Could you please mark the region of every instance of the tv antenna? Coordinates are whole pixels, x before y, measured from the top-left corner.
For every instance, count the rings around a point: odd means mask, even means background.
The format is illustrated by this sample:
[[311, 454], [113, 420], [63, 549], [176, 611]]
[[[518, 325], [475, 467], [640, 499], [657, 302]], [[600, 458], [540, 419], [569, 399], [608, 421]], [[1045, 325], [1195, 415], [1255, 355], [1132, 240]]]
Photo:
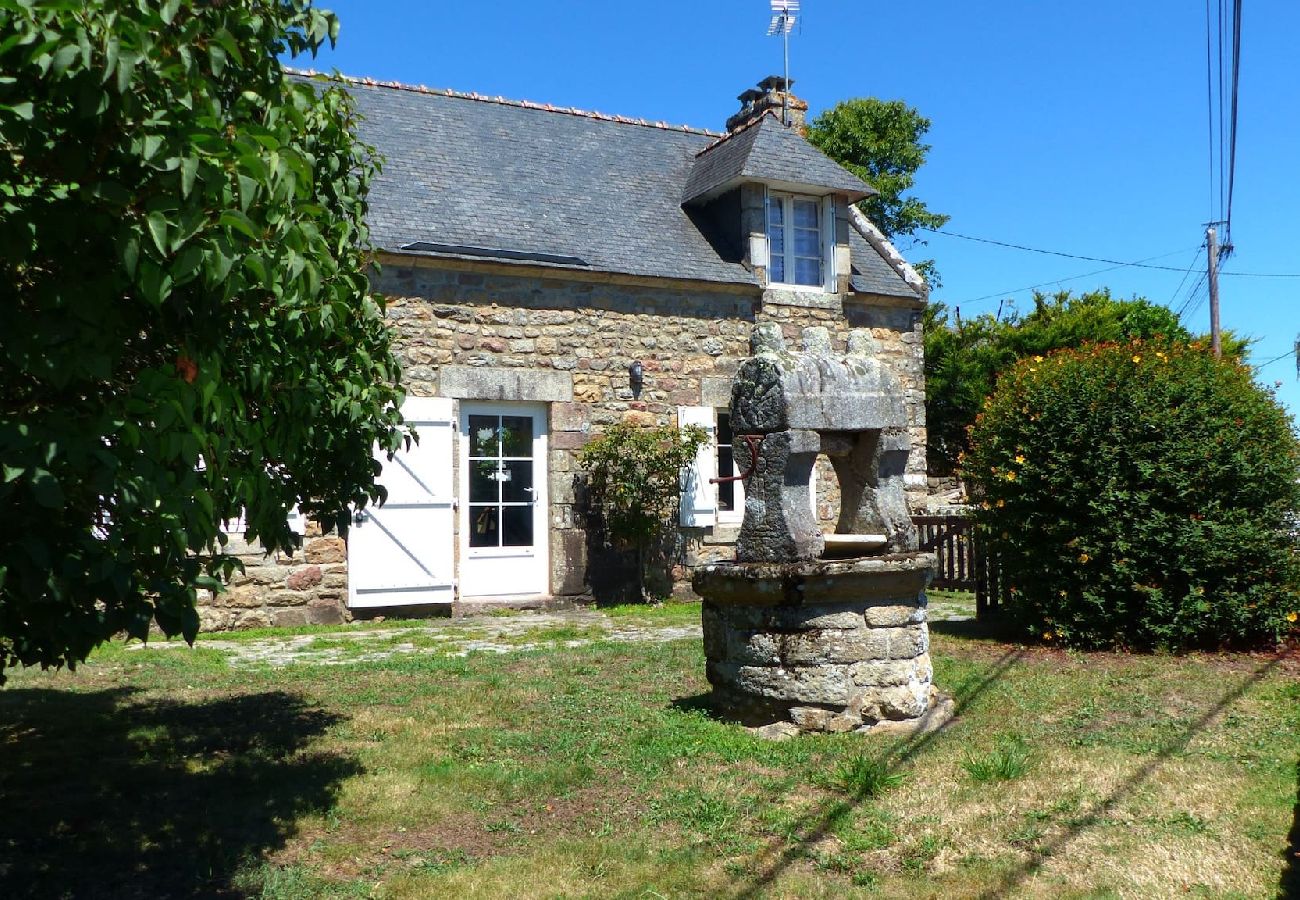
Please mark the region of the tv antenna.
[[780, 34], [783, 40], [784, 58], [784, 73], [782, 122], [785, 126], [790, 126], [789, 107], [790, 74], [789, 69], [789, 36], [795, 25], [800, 8], [800, 0], [770, 0], [772, 12], [772, 16], [767, 35], [772, 36]]

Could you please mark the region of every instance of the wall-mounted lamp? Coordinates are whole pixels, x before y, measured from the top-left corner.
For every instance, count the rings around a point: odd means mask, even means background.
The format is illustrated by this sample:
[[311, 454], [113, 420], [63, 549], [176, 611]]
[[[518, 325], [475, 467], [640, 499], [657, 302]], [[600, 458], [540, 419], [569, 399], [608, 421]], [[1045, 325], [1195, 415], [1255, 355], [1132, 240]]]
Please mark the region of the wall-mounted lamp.
[[634, 394], [639, 394], [644, 384], [644, 369], [643, 364], [639, 361], [634, 361], [628, 368], [631, 389]]

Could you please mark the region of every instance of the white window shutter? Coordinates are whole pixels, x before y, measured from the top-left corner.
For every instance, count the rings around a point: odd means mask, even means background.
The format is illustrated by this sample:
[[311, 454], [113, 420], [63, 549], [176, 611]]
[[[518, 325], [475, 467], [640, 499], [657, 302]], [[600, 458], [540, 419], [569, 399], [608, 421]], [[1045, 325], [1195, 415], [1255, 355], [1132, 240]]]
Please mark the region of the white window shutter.
[[714, 411], [711, 407], [696, 407], [682, 406], [677, 409], [679, 428], [695, 425], [704, 429], [708, 435], [708, 441], [698, 449], [694, 463], [682, 470], [682, 492], [680, 506], [680, 521], [683, 526], [702, 527], [715, 525], [717, 513], [717, 489], [709, 480], [716, 477], [716, 427]]
[[383, 471], [378, 480], [389, 492], [384, 506], [371, 505], [355, 515], [348, 537], [348, 584], [350, 609], [448, 603], [454, 598], [455, 570], [453, 468], [453, 435], [455, 431], [453, 400], [442, 398], [408, 398], [401, 409], [408, 425], [417, 431], [420, 442], [398, 450], [391, 461], [378, 446], [373, 452]]
[[810, 475], [809, 488], [809, 501], [814, 522], [820, 524], [818, 512], [818, 474], [816, 462], [815, 462]]

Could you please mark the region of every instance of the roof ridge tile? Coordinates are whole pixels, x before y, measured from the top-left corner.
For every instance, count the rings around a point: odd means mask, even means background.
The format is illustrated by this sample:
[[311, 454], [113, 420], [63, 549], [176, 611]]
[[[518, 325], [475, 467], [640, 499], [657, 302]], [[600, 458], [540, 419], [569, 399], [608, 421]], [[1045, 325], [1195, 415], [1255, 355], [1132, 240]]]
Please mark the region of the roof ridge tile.
[[395, 81], [380, 80], [367, 76], [351, 76], [337, 72], [331, 73], [285, 66], [282, 70], [289, 74], [311, 77], [322, 77], [349, 83], [405, 91], [413, 93], [477, 101], [512, 107], [552, 112], [596, 120], [708, 136], [725, 140], [728, 135], [706, 129], [685, 125], [674, 125], [662, 121], [652, 122], [645, 119], [599, 113], [572, 107], [557, 107], [550, 103], [543, 104], [534, 101], [510, 99], [502, 96], [491, 97], [474, 92], [463, 92], [448, 88], [444, 89], [430, 88], [424, 85], [412, 85]]
[[711, 150], [737, 136], [746, 132], [761, 122], [764, 117], [771, 116], [775, 121], [780, 121], [773, 110], [768, 109], [748, 120], [735, 129], [724, 134], [719, 135], [717, 139], [696, 153], [697, 158], [707, 153]]

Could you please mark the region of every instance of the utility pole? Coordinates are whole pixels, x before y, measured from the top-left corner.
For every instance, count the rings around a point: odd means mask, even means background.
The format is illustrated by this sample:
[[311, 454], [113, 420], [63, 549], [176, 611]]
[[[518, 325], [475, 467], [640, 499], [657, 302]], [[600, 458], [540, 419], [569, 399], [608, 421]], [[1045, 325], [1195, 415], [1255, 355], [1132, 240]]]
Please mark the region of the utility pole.
[[1207, 229], [1209, 302], [1210, 314], [1211, 344], [1212, 351], [1215, 358], [1221, 358], [1221, 350], [1218, 278], [1218, 246], [1216, 229], [1212, 223]]

